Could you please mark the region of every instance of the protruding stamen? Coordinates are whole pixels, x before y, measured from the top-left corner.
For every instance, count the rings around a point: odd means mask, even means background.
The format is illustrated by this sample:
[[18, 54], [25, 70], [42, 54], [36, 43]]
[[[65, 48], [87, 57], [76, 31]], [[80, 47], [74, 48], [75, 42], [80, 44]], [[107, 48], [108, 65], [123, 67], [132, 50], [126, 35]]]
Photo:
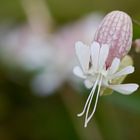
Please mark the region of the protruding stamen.
[[[88, 104], [90, 103], [91, 104], [90, 102], [91, 102], [92, 99], [95, 92], [96, 86], [97, 86], [99, 80], [99, 76], [97, 77], [97, 79], [88, 97], [88, 98], [84, 107], [83, 111], [80, 114], [77, 114], [78, 117], [81, 117], [85, 112], [86, 111], [87, 105], [89, 106]], [[90, 102], [89, 102], [90, 101]]]
[[[89, 103], [88, 108], [86, 113], [86, 118], [85, 118], [85, 127], [87, 127], [87, 125], [90, 120], [94, 114], [96, 110], [96, 107], [98, 102], [98, 99], [100, 94], [101, 83], [102, 84], [102, 75], [99, 81], [99, 85], [98, 86], [97, 96], [96, 96], [95, 104], [94, 104], [94, 107], [93, 110], [90, 116], [88, 117], [88, 112], [89, 112], [90, 105], [91, 103]], [[91, 100], [90, 100], [91, 101]], [[88, 118], [87, 117], [88, 117]]]
[[83, 116], [83, 114], [84, 114], [88, 103], [91, 97], [93, 90], [93, 88], [89, 95], [85, 105], [83, 111], [79, 114], [76, 115], [79, 117]]

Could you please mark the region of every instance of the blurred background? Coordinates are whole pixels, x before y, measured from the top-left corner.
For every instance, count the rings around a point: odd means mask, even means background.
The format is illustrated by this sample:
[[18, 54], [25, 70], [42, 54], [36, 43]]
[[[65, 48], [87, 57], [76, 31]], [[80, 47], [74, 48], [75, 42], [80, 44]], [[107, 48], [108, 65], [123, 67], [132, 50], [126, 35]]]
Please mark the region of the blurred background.
[[[77, 118], [76, 114], [82, 111], [85, 102], [88, 95], [89, 91], [85, 89], [82, 81], [73, 75], [72, 70], [74, 66], [78, 63], [76, 57], [74, 49], [74, 44], [77, 40], [81, 40], [89, 44], [92, 40], [97, 27], [105, 14], [113, 10], [121, 10], [127, 12], [133, 19], [137, 20], [137, 24], [134, 24], [134, 40], [140, 38], [140, 27], [138, 21], [140, 21], [140, 4], [139, 0], [69, 0], [0, 0], [0, 140], [125, 140], [140, 140], [140, 90], [129, 96], [125, 96], [114, 93], [108, 96], [104, 96], [100, 98], [96, 113], [86, 129], [83, 126], [84, 122], [84, 118]], [[139, 74], [140, 66], [139, 60], [140, 58], [140, 54], [136, 53], [134, 48], [130, 53], [134, 61], [136, 72], [126, 78], [125, 82], [131, 82], [140, 83], [140, 78]], [[137, 46], [140, 47], [140, 42]]]

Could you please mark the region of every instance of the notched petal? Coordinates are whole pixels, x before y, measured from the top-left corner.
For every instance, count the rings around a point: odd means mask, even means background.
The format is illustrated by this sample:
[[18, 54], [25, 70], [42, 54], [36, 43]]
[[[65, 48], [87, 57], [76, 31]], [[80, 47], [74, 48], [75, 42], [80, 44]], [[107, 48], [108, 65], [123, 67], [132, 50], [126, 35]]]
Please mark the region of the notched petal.
[[[133, 59], [128, 55], [127, 55], [121, 60], [120, 65], [118, 71], [119, 71], [130, 65], [133, 65]], [[112, 80], [112, 83], [115, 84], [119, 84], [123, 82], [127, 75], [123, 75], [125, 76], [122, 76], [118, 78]]]
[[87, 72], [89, 68], [90, 56], [90, 47], [86, 45], [79, 41], [75, 44], [76, 54], [77, 56], [82, 68], [84, 72]]
[[102, 70], [103, 69], [109, 53], [109, 47], [110, 49], [109, 45], [105, 44], [104, 43], [101, 47], [99, 56], [99, 60], [98, 64], [99, 66], [99, 70]]
[[122, 76], [130, 74], [134, 72], [134, 67], [132, 66], [128, 66], [118, 72], [114, 74], [111, 76], [110, 75], [110, 79], [114, 79]]
[[88, 80], [86, 80], [85, 79], [84, 84], [86, 87], [87, 88], [89, 89], [93, 87], [93, 83]]
[[91, 55], [92, 63], [92, 67], [96, 72], [98, 68], [98, 64], [99, 56], [100, 48], [101, 48], [99, 43], [94, 41], [91, 45]]
[[121, 84], [117, 85], [111, 85], [108, 87], [122, 94], [127, 95], [131, 94], [132, 93], [137, 90], [139, 86], [136, 84]]
[[109, 75], [111, 75], [115, 73], [115, 71], [116, 73], [119, 68], [120, 63], [120, 59], [118, 58], [114, 58], [113, 62], [112, 63], [110, 68], [109, 69]]
[[85, 79], [86, 77], [83, 72], [81, 68], [79, 66], [75, 66], [77, 67], [74, 67], [73, 72], [75, 75], [81, 78]]

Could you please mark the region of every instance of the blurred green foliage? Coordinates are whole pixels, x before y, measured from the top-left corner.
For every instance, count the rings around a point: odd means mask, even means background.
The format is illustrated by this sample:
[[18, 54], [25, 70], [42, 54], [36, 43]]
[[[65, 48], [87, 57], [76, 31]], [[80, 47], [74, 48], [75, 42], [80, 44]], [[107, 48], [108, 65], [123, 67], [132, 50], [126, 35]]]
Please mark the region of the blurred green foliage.
[[[29, 86], [30, 76], [26, 73], [14, 80], [9, 72], [6, 68], [1, 66], [0, 69], [0, 140], [83, 140], [93, 140], [93, 138], [96, 140], [139, 140], [140, 136], [139, 132], [140, 128], [140, 91], [138, 91], [134, 94], [130, 96], [125, 96], [119, 95], [115, 93], [109, 96], [105, 96], [100, 99], [95, 116], [92, 120], [92, 122], [87, 129], [83, 129], [83, 122], [76, 118], [76, 113], [81, 109], [88, 92], [86, 89], [84, 97], [75, 91], [70, 91], [71, 87], [68, 87], [69, 94], [66, 90], [57, 91], [57, 93], [51, 96], [47, 97], [40, 97], [36, 96], [30, 91]], [[140, 20], [140, 14], [139, 1], [137, 0], [91, 0], [47, 0], [46, 3], [48, 3], [51, 12], [57, 24], [60, 25], [63, 23], [76, 19], [92, 11], [107, 12], [111, 10], [117, 9], [125, 11], [129, 13], [134, 19]], [[18, 23], [26, 21], [26, 17], [24, 11], [20, 2], [20, 0], [0, 0], [0, 21], [2, 22], [6, 20], [12, 20]], [[139, 54], [135, 54], [134, 59], [136, 70], [135, 75], [129, 77], [125, 80], [131, 82], [136, 82], [140, 83], [140, 79], [139, 72], [140, 66], [139, 61], [140, 57]], [[140, 27], [134, 24], [134, 39], [139, 38], [140, 36]], [[15, 70], [14, 74], [16, 75], [17, 71]], [[67, 95], [67, 98], [64, 97]]]
[[[71, 0], [72, 1], [66, 0], [45, 0], [46, 2], [49, 6], [51, 12], [54, 18], [58, 23], [62, 23], [76, 19], [88, 13], [93, 11], [104, 12], [106, 13], [113, 10], [121, 10], [126, 12], [130, 14], [132, 17], [138, 19], [136, 20], [140, 20], [139, 15], [140, 11], [139, 6], [139, 1], [137, 0], [116, 0], [118, 1], [112, 0]], [[11, 1], [7, 0], [0, 0], [0, 20], [4, 20], [5, 19], [9, 20], [10, 19], [14, 19], [18, 21], [24, 21], [26, 18], [24, 11], [22, 7], [21, 0], [15, 0]]]
[[139, 22], [134, 20], [133, 23], [133, 32], [134, 32], [133, 36], [133, 40], [138, 39], [140, 38], [140, 26]]

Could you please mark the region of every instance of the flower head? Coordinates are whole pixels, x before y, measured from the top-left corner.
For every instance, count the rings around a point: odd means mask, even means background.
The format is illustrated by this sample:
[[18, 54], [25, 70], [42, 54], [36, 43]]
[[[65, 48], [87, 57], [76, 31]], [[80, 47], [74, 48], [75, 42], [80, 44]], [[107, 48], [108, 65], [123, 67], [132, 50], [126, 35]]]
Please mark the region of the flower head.
[[[109, 88], [114, 90], [122, 94], [128, 95], [137, 90], [138, 86], [139, 85], [131, 83], [129, 84], [122, 84], [118, 83], [114, 84], [113, 80], [117, 79], [134, 72], [134, 67], [131, 65], [129, 65], [124, 68], [120, 70], [120, 68], [121, 58], [127, 54], [129, 49], [130, 49], [132, 37], [132, 23], [130, 17], [126, 14], [122, 12], [116, 11], [114, 11], [107, 15], [99, 27], [96, 33], [94, 41], [89, 46], [81, 42], [77, 42], [75, 46], [76, 50], [76, 54], [80, 63], [81, 67], [77, 66], [74, 69], [74, 74], [83, 79], [84, 79], [84, 83], [85, 85], [89, 90], [91, 87], [91, 91], [89, 95], [82, 113], [78, 114], [79, 117], [85, 114], [86, 112], [85, 121], [85, 125], [83, 126], [87, 127], [87, 125], [90, 120], [94, 114], [95, 112], [99, 96], [100, 94], [101, 96], [101, 88]], [[89, 111], [92, 100], [95, 95], [95, 91], [98, 86], [95, 102], [93, 109], [93, 110], [89, 116]], [[110, 35], [110, 31], [113, 31], [112, 35]], [[114, 31], [111, 30], [115, 27]]]

